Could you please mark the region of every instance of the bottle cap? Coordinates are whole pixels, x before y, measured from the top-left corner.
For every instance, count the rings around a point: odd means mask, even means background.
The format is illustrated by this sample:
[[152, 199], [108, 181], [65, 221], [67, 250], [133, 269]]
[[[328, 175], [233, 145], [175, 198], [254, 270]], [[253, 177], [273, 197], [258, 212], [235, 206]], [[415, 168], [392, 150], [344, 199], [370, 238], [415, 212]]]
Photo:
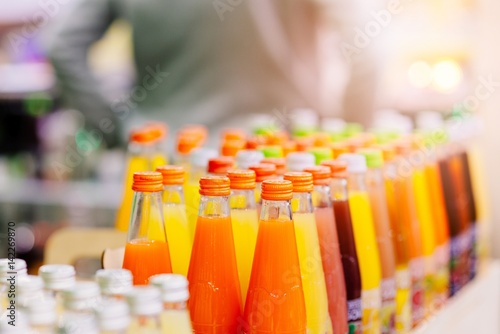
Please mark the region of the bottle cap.
[[332, 159], [333, 157], [332, 150], [328, 148], [320, 147], [316, 147], [308, 150], [310, 153], [314, 155], [316, 164], [320, 164], [322, 161]]
[[151, 316], [160, 314], [163, 308], [161, 298], [161, 293], [159, 289], [153, 286], [135, 286], [132, 290], [127, 293], [126, 297], [129, 308], [132, 315], [137, 316]]
[[246, 148], [254, 150], [261, 146], [266, 144], [266, 140], [264, 136], [260, 135], [252, 136], [247, 139], [246, 144]]
[[139, 143], [149, 143], [153, 142], [158, 139], [157, 138], [157, 134], [148, 127], [147, 126], [144, 126], [137, 128], [130, 131], [129, 140], [129, 141]]
[[276, 145], [281, 146], [290, 139], [289, 138], [287, 131], [278, 130], [273, 132], [272, 132], [267, 135], [267, 144], [270, 145]]
[[306, 168], [315, 165], [315, 158], [313, 154], [306, 152], [295, 152], [289, 154], [286, 158], [286, 168], [288, 171], [297, 172], [302, 171]]
[[369, 168], [381, 168], [383, 165], [383, 157], [382, 152], [380, 149], [372, 148], [365, 148], [357, 151], [357, 153], [362, 155], [365, 157], [367, 166]]
[[101, 269], [96, 272], [96, 281], [100, 288], [102, 294], [109, 295], [123, 295], [131, 289], [133, 285], [133, 278], [132, 274], [129, 270], [125, 269]]
[[332, 173], [333, 174], [331, 174], [333, 178], [347, 178], [347, 162], [339, 160], [326, 160], [321, 163], [321, 165], [329, 167]]
[[351, 137], [362, 132], [363, 131], [363, 127], [361, 124], [351, 122], [353, 123], [346, 123], [344, 129], [344, 131], [347, 136], [347, 137]]
[[216, 150], [207, 148], [198, 148], [193, 150], [190, 154], [190, 162], [193, 167], [195, 167], [206, 170], [208, 167], [209, 160], [218, 156], [218, 152]]
[[166, 136], [168, 132], [168, 127], [166, 123], [156, 121], [154, 122], [150, 122], [146, 125], [146, 129], [148, 129], [155, 140], [160, 140], [166, 137]]
[[5, 279], [9, 278], [12, 274], [12, 272], [18, 273], [16, 274], [18, 275], [27, 275], [27, 265], [25, 261], [25, 260], [20, 259], [16, 258], [12, 261], [6, 258], [2, 258], [4, 259], [0, 259], [0, 282], [5, 282]]
[[293, 192], [296, 193], [309, 192], [313, 191], [313, 178], [311, 173], [305, 172], [288, 172], [284, 174], [284, 179], [287, 180], [291, 181], [293, 185]]
[[44, 286], [44, 282], [40, 276], [32, 275], [25, 275], [20, 277], [19, 277], [16, 283], [17, 284], [17, 288], [18, 296], [23, 295], [30, 295], [43, 290]]
[[410, 141], [408, 140], [402, 139], [397, 140], [399, 141], [394, 142], [394, 146], [396, 154], [399, 156], [404, 156], [409, 155], [412, 151], [412, 145]]
[[264, 163], [260, 163], [260, 164], [249, 166], [249, 169], [254, 171], [256, 174], [256, 182], [262, 182], [265, 180], [271, 179], [276, 177], [276, 167], [274, 164]]
[[159, 288], [162, 293], [163, 302], [171, 303], [180, 302], [186, 302], [189, 298], [188, 282], [186, 278], [182, 275], [176, 274], [158, 274], [160, 275], [155, 275], [150, 278], [150, 284]]
[[395, 149], [394, 145], [390, 144], [381, 144], [373, 146], [378, 149], [382, 152], [382, 156], [384, 161], [389, 162], [395, 159], [396, 155]]
[[288, 157], [289, 154], [297, 151], [297, 145], [295, 141], [286, 141], [286, 142], [282, 144], [284, 155], [284, 156]]
[[122, 300], [116, 300], [110, 299], [102, 302], [100, 306], [96, 310], [96, 317], [98, 322], [99, 328], [103, 331], [125, 331], [128, 327], [130, 323], [130, 319], [129, 310], [128, 306], [126, 302]]
[[329, 133], [323, 132], [319, 132], [314, 135], [314, 146], [318, 147], [319, 148], [327, 146], [331, 141], [331, 137]]
[[182, 136], [191, 137], [195, 138], [199, 146], [203, 145], [208, 135], [208, 130], [206, 126], [199, 124], [187, 124], [178, 131], [178, 137]]
[[222, 143], [221, 150], [221, 154], [224, 156], [229, 156], [234, 157], [241, 150], [245, 149], [246, 147], [246, 142], [245, 140], [237, 139], [227, 139]]
[[349, 148], [347, 144], [346, 143], [338, 142], [336, 143], [331, 143], [327, 146], [331, 149], [334, 160], [335, 159], [342, 154], [347, 153], [349, 153]]
[[365, 173], [367, 170], [366, 160], [364, 156], [359, 154], [351, 153], [346, 153], [348, 154], [343, 154], [339, 156], [339, 160], [347, 162], [347, 172], [350, 173]]
[[298, 152], [306, 151], [310, 148], [313, 147], [314, 142], [313, 138], [307, 137], [303, 137], [305, 138], [298, 138], [295, 140], [296, 144], [296, 148]]
[[59, 291], [65, 289], [72, 287], [75, 283], [75, 275], [76, 275], [74, 267], [70, 265], [50, 264], [41, 266], [39, 270], [39, 276], [43, 279], [44, 283], [46, 289]]
[[240, 150], [236, 155], [236, 164], [238, 168], [243, 169], [247, 169], [252, 165], [258, 164], [259, 163], [264, 159], [264, 155], [261, 151], [255, 150]]
[[356, 136], [358, 137], [353, 137], [346, 140], [345, 143], [348, 149], [348, 153], [354, 153], [359, 149], [363, 148], [364, 146], [364, 142], [363, 138]]
[[274, 164], [276, 168], [276, 174], [278, 175], [282, 175], [285, 173], [286, 169], [285, 170], [286, 162], [285, 158], [266, 158], [262, 160], [261, 163], [268, 164]]
[[92, 310], [96, 306], [99, 301], [100, 297], [100, 293], [99, 286], [94, 282], [76, 282], [73, 286], [69, 288], [62, 291], [63, 303], [64, 307], [69, 310], [80, 311], [88, 310]]
[[283, 150], [281, 146], [273, 145], [265, 145], [263, 146], [259, 146], [257, 149], [263, 152], [264, 156], [267, 158], [279, 158], [283, 157]]
[[265, 200], [271, 200], [278, 201], [291, 200], [293, 196], [293, 186], [291, 181], [285, 180], [264, 180], [261, 187], [262, 191], [261, 192], [261, 198]]
[[244, 170], [238, 169], [240, 170], [232, 170], [228, 171], [228, 176], [230, 180], [230, 188], [237, 190], [251, 190], [255, 189], [256, 185], [256, 174], [254, 170]]
[[56, 303], [55, 299], [50, 297], [45, 296], [44, 298], [28, 304], [24, 309], [26, 313], [28, 321], [31, 326], [46, 326], [56, 324], [57, 320], [57, 316]]
[[227, 128], [229, 129], [224, 129], [222, 132], [222, 141], [231, 140], [245, 141], [246, 137], [246, 133], [243, 129], [233, 128]]
[[200, 187], [199, 193], [204, 196], [230, 196], [230, 181], [228, 177], [224, 176], [202, 176], [199, 181]]
[[182, 154], [188, 154], [195, 149], [200, 146], [201, 146], [201, 139], [197, 136], [190, 134], [182, 134], [177, 137], [177, 151]]
[[331, 133], [338, 133], [343, 131], [346, 125], [346, 123], [343, 119], [337, 118], [323, 118], [321, 122], [321, 127], [322, 131], [328, 132]]
[[163, 185], [181, 185], [184, 183], [185, 177], [185, 172], [183, 167], [182, 166], [172, 165], [167, 165], [163, 166], [157, 167], [156, 171], [161, 173], [163, 178]]
[[144, 172], [135, 172], [133, 175], [133, 179], [132, 190], [139, 192], [157, 192], [163, 190], [162, 181], [163, 183], [163, 177], [161, 173], [152, 171], [146, 171]]
[[234, 165], [234, 159], [231, 157], [217, 157], [209, 160], [208, 165], [208, 173], [222, 175], [226, 175], [228, 170], [230, 170]]
[[304, 172], [307, 172], [312, 174], [313, 178], [313, 184], [319, 186], [324, 185], [328, 185], [330, 182], [332, 173], [330, 168], [326, 166], [312, 166], [304, 169]]

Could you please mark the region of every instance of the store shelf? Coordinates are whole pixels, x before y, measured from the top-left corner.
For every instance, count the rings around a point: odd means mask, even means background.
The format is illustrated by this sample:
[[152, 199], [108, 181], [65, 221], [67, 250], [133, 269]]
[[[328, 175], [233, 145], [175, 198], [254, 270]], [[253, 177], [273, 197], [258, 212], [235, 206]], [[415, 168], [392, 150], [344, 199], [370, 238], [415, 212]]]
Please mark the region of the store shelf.
[[434, 316], [429, 319], [412, 332], [412, 334], [473, 334], [477, 333], [486, 334], [496, 334], [500, 333], [500, 261], [492, 261], [484, 265], [483, 269], [476, 279], [465, 287], [462, 291], [450, 300], [447, 305]]

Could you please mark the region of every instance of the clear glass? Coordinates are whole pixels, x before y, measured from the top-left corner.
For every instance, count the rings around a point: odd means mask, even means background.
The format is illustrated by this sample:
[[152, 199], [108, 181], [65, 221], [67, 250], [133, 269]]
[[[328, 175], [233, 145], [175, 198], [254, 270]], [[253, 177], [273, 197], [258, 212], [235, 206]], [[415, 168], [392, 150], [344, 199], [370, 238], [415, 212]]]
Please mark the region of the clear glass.
[[262, 200], [262, 208], [260, 216], [260, 220], [263, 221], [277, 220], [280, 221], [288, 221], [292, 220], [292, 216], [291, 201], [282, 201]]
[[317, 185], [316, 187], [315, 185], [312, 195], [313, 206], [316, 208], [332, 208], [331, 190], [330, 186], [326, 185]]
[[140, 316], [138, 315], [133, 317], [130, 325], [127, 331], [127, 334], [162, 334], [161, 325], [161, 320], [159, 315], [147, 315], [149, 316], [142, 315]]
[[163, 190], [162, 199], [164, 204], [184, 204], [184, 190], [182, 185], [165, 185]]
[[162, 201], [162, 192], [134, 192], [134, 197], [132, 205], [132, 211], [128, 233], [128, 241], [137, 240], [156, 240], [166, 242], [166, 235], [164, 223]]
[[350, 192], [367, 192], [366, 178], [366, 174], [364, 173], [349, 173], [348, 182], [348, 188]]
[[348, 200], [348, 182], [346, 178], [333, 178], [331, 182], [331, 194], [332, 200], [340, 201], [344, 201]]
[[230, 197], [230, 204], [231, 210], [245, 210], [256, 209], [256, 203], [254, 194], [254, 190], [250, 189], [251, 190], [232, 190]]
[[175, 302], [164, 303], [163, 307], [163, 311], [161, 317], [161, 325], [163, 334], [164, 333], [189, 334], [193, 333], [189, 312], [187, 308], [187, 304], [185, 301]]
[[294, 192], [292, 202], [291, 200], [292, 211], [295, 215], [297, 213], [300, 214], [306, 213], [310, 214], [313, 213], [312, 194], [309, 192], [303, 192], [301, 193], [295, 193]]
[[208, 218], [224, 218], [230, 216], [229, 196], [201, 196], [200, 203], [199, 211], [198, 213], [199, 217]]

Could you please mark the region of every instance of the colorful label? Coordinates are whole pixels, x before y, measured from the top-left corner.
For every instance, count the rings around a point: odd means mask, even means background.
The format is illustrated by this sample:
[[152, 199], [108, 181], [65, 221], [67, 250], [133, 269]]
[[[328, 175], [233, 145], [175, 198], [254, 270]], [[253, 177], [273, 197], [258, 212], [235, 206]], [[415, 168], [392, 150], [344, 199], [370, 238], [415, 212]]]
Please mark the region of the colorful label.
[[396, 271], [396, 323], [395, 327], [397, 333], [408, 333], [411, 329], [412, 325], [411, 312], [411, 277], [409, 269], [401, 269]]
[[460, 255], [460, 236], [455, 236], [450, 239], [450, 295], [452, 296], [459, 291], [460, 283], [460, 273], [459, 269], [460, 269], [459, 263]]
[[383, 279], [381, 282], [382, 304], [380, 315], [381, 325], [381, 333], [392, 333], [395, 327], [395, 320], [396, 304], [395, 300], [396, 292], [396, 281], [393, 277], [389, 279]]
[[348, 320], [349, 334], [362, 334], [362, 324], [361, 320], [362, 314], [362, 305], [361, 298], [353, 300], [347, 301], [348, 315]]
[[436, 273], [434, 282], [434, 286], [436, 307], [440, 308], [444, 304], [448, 297], [449, 289], [449, 267], [448, 267], [450, 255], [449, 250], [449, 244], [447, 244], [437, 247], [435, 251], [436, 267]]
[[469, 248], [470, 252], [469, 254], [470, 268], [470, 279], [472, 279], [476, 276], [478, 263], [477, 262], [477, 222], [476, 222], [471, 225], [471, 226], [469, 230], [470, 244]]
[[380, 318], [381, 302], [381, 291], [378, 287], [377, 289], [362, 290], [362, 329], [364, 334], [379, 334], [381, 330]]
[[425, 266], [423, 258], [411, 259], [409, 266], [410, 268], [411, 281], [412, 307], [412, 320], [413, 326], [417, 324], [423, 319], [425, 314], [424, 301], [424, 284]]
[[435, 277], [434, 273], [436, 272], [435, 259], [433, 255], [424, 257], [424, 270], [425, 274], [424, 281], [424, 302], [425, 312], [426, 316], [430, 315], [434, 309], [435, 305]]

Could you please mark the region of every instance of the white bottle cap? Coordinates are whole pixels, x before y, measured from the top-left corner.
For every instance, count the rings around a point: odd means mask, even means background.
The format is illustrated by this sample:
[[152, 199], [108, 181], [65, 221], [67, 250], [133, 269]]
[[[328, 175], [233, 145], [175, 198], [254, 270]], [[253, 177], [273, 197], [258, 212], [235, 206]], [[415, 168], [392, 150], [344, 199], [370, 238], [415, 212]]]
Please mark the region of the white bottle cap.
[[436, 111], [422, 111], [417, 114], [416, 122], [418, 129], [426, 131], [430, 131], [443, 128], [444, 124], [443, 117], [441, 113]]
[[163, 302], [186, 302], [189, 298], [188, 282], [186, 278], [182, 275], [176, 274], [161, 274], [150, 277], [150, 284], [160, 289], [162, 293]]
[[362, 155], [360, 154], [346, 153], [345, 154], [341, 154], [338, 158], [338, 159], [346, 162], [347, 164], [347, 172], [350, 173], [366, 173], [367, 169], [367, 167], [366, 158]]
[[75, 283], [75, 275], [76, 275], [74, 267], [70, 265], [51, 264], [41, 266], [39, 270], [39, 276], [43, 279], [46, 289], [59, 291], [65, 289], [72, 287]]
[[219, 155], [217, 151], [213, 149], [205, 148], [198, 148], [193, 150], [190, 154], [190, 161], [191, 165], [200, 168], [206, 169], [208, 165], [209, 160], [218, 156]]
[[236, 164], [239, 169], [247, 169], [252, 165], [254, 165], [260, 163], [264, 158], [264, 153], [258, 150], [242, 150], [237, 153], [236, 158]]
[[130, 317], [129, 310], [128, 306], [126, 302], [122, 300], [107, 300], [102, 302], [100, 306], [96, 310], [96, 315], [99, 327], [101, 331], [125, 331], [128, 327], [130, 323]]
[[131, 314], [135, 316], [151, 316], [160, 314], [163, 308], [161, 298], [161, 291], [157, 288], [153, 286], [135, 286], [132, 290], [128, 292], [126, 296], [127, 300], [130, 310]]
[[45, 298], [43, 290], [44, 286], [43, 280], [39, 276], [31, 275], [20, 276], [16, 283], [17, 285], [17, 294], [16, 298], [19, 305], [24, 306], [33, 303], [37, 303]]
[[63, 304], [65, 308], [69, 310], [80, 311], [90, 310], [94, 308], [98, 303], [100, 299], [100, 292], [99, 287], [96, 283], [92, 282], [77, 282], [70, 288], [66, 289], [62, 291], [63, 300]]
[[6, 258], [2, 258], [0, 261], [0, 283], [5, 283], [5, 279], [9, 278], [14, 273], [18, 275], [27, 275], [27, 265], [25, 261], [21, 259], [16, 258], [12, 260], [12, 261]]
[[343, 131], [345, 127], [346, 123], [343, 119], [337, 118], [323, 118], [321, 122], [321, 127], [322, 131], [333, 133], [338, 133]]
[[57, 320], [57, 316], [56, 303], [55, 299], [46, 296], [44, 299], [31, 303], [25, 308], [26, 315], [31, 326], [35, 326], [56, 324]]
[[101, 290], [101, 293], [107, 295], [122, 295], [128, 292], [132, 288], [133, 284], [133, 278], [132, 274], [129, 270], [125, 269], [101, 269], [96, 272], [96, 280]]
[[286, 167], [288, 171], [293, 172], [302, 172], [305, 168], [310, 167], [315, 165], [315, 157], [313, 154], [305, 152], [292, 152], [287, 155], [286, 160]]
[[301, 127], [314, 128], [318, 127], [319, 117], [317, 113], [311, 109], [301, 108], [299, 109], [295, 109], [290, 112], [290, 117], [291, 123], [293, 128], [297, 127]]
[[[5, 334], [25, 334], [30, 333], [29, 324], [28, 326], [27, 318], [25, 314], [21, 312], [17, 312], [15, 320], [15, 327], [8, 323], [12, 320], [8, 316], [8, 314], [4, 314], [7, 316], [2, 316], [0, 322], [0, 333]], [[4, 312], [6, 311], [1, 311]]]

